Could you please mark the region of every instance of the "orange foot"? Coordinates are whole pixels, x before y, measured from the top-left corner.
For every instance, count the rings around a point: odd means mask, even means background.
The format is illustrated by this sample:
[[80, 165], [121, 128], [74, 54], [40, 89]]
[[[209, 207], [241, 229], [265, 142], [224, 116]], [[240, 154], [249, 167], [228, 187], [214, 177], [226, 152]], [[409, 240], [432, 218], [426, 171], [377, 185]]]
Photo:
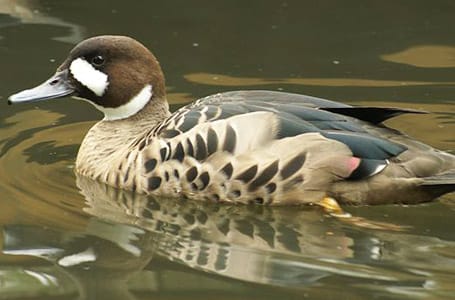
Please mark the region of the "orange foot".
[[325, 212], [343, 222], [364, 228], [380, 230], [400, 231], [404, 231], [409, 230], [410, 226], [404, 226], [386, 222], [382, 222], [369, 220], [361, 217], [357, 217], [353, 216], [349, 213], [345, 212], [341, 207], [336, 200], [330, 197], [324, 197], [320, 202], [316, 204], [322, 207]]

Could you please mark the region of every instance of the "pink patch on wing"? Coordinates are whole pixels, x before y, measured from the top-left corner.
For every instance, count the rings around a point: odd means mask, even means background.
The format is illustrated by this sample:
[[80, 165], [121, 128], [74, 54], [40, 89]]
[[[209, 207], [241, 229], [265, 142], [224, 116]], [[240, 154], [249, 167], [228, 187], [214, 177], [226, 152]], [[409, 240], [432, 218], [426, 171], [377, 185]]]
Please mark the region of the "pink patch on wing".
[[352, 157], [348, 160], [347, 165], [348, 168], [350, 173], [351, 173], [358, 168], [359, 164], [360, 166], [361, 159], [356, 157]]

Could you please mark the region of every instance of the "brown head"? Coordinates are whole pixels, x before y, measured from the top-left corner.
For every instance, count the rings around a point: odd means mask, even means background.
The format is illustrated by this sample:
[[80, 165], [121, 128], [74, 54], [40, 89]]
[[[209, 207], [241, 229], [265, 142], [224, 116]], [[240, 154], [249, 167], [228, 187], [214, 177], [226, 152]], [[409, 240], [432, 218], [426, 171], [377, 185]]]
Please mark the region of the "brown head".
[[60, 66], [54, 76], [42, 84], [32, 89], [23, 91], [9, 97], [9, 103], [26, 102], [57, 98], [69, 95], [87, 100], [104, 113], [106, 120], [124, 119], [137, 113], [152, 99], [165, 99], [165, 88], [164, 77], [158, 62], [151, 52], [139, 42], [126, 36], [98, 36], [83, 41], [72, 49], [68, 57]]

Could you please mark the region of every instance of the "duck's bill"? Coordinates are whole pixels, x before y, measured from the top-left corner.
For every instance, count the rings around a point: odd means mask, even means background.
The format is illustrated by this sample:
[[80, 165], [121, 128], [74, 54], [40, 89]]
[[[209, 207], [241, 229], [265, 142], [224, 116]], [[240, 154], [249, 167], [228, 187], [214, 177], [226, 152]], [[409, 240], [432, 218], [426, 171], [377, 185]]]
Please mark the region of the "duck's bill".
[[31, 102], [50, 99], [59, 98], [70, 95], [74, 93], [74, 88], [68, 81], [68, 71], [66, 70], [64, 71], [59, 71], [53, 76], [45, 82], [38, 86], [31, 89], [25, 90], [12, 95], [8, 99], [8, 103], [10, 104]]

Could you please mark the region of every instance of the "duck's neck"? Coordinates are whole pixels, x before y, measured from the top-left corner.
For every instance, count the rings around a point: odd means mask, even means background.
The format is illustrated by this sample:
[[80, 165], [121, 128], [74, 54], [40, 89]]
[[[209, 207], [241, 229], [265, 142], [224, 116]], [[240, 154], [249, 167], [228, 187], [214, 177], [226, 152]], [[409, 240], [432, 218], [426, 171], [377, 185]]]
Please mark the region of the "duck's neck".
[[158, 125], [170, 115], [168, 104], [165, 97], [161, 98], [155, 98], [148, 102], [144, 108], [136, 114], [125, 119], [113, 120], [103, 120], [94, 125], [88, 132], [83, 141], [79, 150], [76, 162], [76, 171], [83, 174], [92, 177], [98, 177], [112, 168], [116, 161], [121, 160], [123, 156], [127, 155], [128, 147], [135, 140], [140, 137], [145, 135], [150, 129]]

